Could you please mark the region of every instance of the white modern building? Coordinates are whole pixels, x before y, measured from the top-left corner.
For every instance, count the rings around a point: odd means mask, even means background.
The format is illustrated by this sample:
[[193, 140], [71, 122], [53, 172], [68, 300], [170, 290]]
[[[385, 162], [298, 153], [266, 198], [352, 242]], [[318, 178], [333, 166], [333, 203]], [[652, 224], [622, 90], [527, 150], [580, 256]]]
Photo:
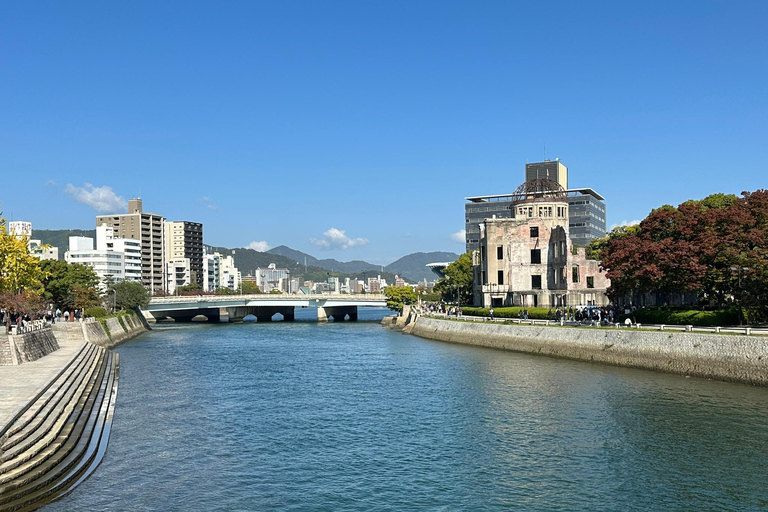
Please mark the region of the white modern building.
[[94, 242], [92, 238], [88, 237], [69, 237], [69, 246], [70, 250], [65, 253], [65, 259], [67, 263], [76, 264], [82, 264], [91, 267], [100, 280], [103, 288], [108, 280], [117, 281], [122, 281], [125, 277], [125, 268], [124, 255], [120, 253], [105, 251], [101, 251], [94, 249]]
[[286, 268], [277, 268], [275, 263], [271, 263], [265, 268], [258, 267], [256, 270], [257, 285], [262, 292], [263, 293], [269, 293], [273, 290], [277, 289], [280, 290], [280, 280], [283, 279], [290, 280], [290, 271]]
[[142, 250], [140, 241], [133, 239], [121, 238], [115, 237], [114, 229], [107, 225], [101, 225], [96, 227], [96, 250], [101, 251], [114, 252], [123, 254], [125, 263], [124, 276], [125, 280], [141, 282], [142, 278]]
[[37, 239], [32, 239], [32, 223], [27, 221], [12, 221], [8, 223], [8, 233], [20, 240], [26, 237], [28, 241], [28, 249], [31, 255], [41, 260], [58, 260], [58, 248], [51, 246], [44, 246], [41, 240]]
[[169, 294], [175, 294], [177, 289], [180, 287], [189, 285], [192, 281], [191, 263], [189, 258], [177, 258], [171, 260], [166, 263], [167, 268], [166, 271], [168, 281], [167, 284], [167, 290]]
[[241, 272], [235, 267], [234, 258], [230, 255], [225, 256], [217, 252], [203, 256], [203, 276], [204, 274], [203, 289], [206, 292], [214, 292], [220, 288], [228, 288], [234, 291], [239, 291], [242, 280]]
[[28, 245], [30, 253], [39, 260], [58, 260], [59, 256], [59, 251], [58, 247], [48, 246], [44, 246], [40, 240], [33, 239], [30, 240]]
[[14, 236], [18, 239], [20, 239], [26, 236], [29, 240], [32, 235], [32, 223], [25, 221], [9, 221], [8, 224], [8, 233]]
[[65, 254], [65, 260], [69, 263], [83, 264], [91, 267], [96, 275], [100, 278], [102, 287], [106, 285], [106, 280], [117, 281], [127, 280], [141, 282], [141, 247], [140, 242], [136, 240], [115, 238], [111, 227], [103, 225], [96, 228], [97, 237], [95, 247], [93, 238], [87, 237], [69, 237], [69, 250]]
[[217, 253], [212, 254], [208, 254], [203, 257], [203, 273], [204, 277], [203, 282], [203, 291], [208, 292], [215, 292], [220, 286], [220, 264], [221, 254]]

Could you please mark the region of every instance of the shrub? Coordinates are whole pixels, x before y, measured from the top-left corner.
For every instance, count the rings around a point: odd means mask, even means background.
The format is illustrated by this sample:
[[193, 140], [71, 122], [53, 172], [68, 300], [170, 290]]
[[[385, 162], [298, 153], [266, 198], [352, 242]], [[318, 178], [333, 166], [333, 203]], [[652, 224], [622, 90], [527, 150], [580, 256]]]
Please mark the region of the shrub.
[[102, 307], [89, 307], [84, 310], [84, 316], [87, 317], [102, 318], [108, 315], [107, 311]]
[[635, 311], [635, 317], [637, 322], [655, 324], [684, 325], [709, 326], [722, 326], [739, 324], [738, 311], [734, 309], [707, 311], [693, 310], [695, 309], [682, 310], [679, 308], [645, 308]]
[[[527, 309], [529, 319], [549, 319], [549, 308], [540, 308], [504, 307], [500, 307], [498, 308], [494, 308], [494, 318], [520, 318], [520, 312], [525, 309]], [[462, 313], [467, 316], [471, 316], [490, 317], [490, 308], [462, 307]], [[552, 311], [554, 315], [554, 307]]]

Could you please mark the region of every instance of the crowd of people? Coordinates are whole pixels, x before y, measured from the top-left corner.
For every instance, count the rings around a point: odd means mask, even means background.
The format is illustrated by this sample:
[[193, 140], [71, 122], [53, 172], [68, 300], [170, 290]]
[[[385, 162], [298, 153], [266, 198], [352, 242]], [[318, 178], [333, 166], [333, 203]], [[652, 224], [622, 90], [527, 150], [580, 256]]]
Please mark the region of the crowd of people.
[[52, 304], [47, 310], [41, 311], [36, 311], [31, 314], [27, 312], [17, 312], [4, 308], [0, 309], [0, 324], [4, 325], [6, 334], [10, 334], [14, 325], [18, 328], [27, 327], [30, 322], [35, 319], [42, 319], [49, 323], [80, 321], [83, 317], [83, 309], [74, 309], [70, 312], [67, 308], [63, 312], [58, 308], [54, 309]]

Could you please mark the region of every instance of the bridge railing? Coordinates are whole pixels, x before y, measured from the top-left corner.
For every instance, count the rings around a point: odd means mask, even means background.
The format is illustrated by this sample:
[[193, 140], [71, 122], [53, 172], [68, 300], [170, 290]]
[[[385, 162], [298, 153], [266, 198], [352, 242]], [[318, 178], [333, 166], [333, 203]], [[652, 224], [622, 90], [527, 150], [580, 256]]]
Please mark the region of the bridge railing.
[[364, 301], [368, 300], [381, 301], [386, 301], [385, 294], [369, 294], [255, 294], [233, 295], [208, 295], [186, 296], [160, 297], [153, 297], [150, 302], [152, 304], [164, 304], [198, 302], [214, 302], [229, 301], [252, 300], [325, 300], [348, 301]]

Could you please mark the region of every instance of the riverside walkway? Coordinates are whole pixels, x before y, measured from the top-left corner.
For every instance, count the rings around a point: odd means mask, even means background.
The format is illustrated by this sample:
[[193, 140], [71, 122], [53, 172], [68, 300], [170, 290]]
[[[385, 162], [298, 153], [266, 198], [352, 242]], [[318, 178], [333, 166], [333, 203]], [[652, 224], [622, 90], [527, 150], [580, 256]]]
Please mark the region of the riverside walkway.
[[557, 320], [535, 319], [501, 318], [494, 318], [466, 315], [457, 316], [444, 313], [420, 313], [419, 315], [432, 318], [457, 320], [475, 322], [511, 323], [520, 325], [541, 326], [588, 327], [607, 329], [624, 329], [656, 331], [696, 332], [703, 333], [754, 335], [768, 336], [768, 326], [706, 326], [635, 323], [628, 326], [622, 323], [596, 325], [592, 322], [586, 321], [582, 322], [568, 321], [561, 323]]
[[70, 342], [62, 344], [59, 349], [35, 361], [15, 366], [0, 366], [0, 428], [7, 424], [16, 412], [31, 399], [37, 395], [38, 391], [63, 370], [72, 358], [76, 356], [86, 342]]

